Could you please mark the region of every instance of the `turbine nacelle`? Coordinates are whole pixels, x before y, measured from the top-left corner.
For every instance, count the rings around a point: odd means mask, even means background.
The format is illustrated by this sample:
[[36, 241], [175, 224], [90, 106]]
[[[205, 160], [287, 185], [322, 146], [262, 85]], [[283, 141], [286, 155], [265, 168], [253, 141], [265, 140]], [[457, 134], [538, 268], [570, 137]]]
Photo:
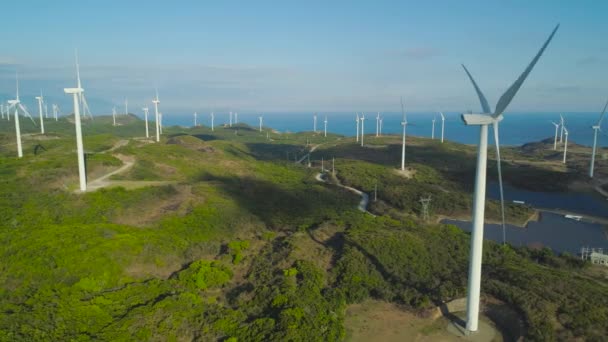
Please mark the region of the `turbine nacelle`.
[[502, 121], [503, 117], [504, 116], [500, 115], [496, 118], [492, 116], [485, 114], [462, 114], [461, 117], [465, 125], [469, 126], [478, 125], [489, 125], [498, 122]]
[[84, 92], [84, 89], [82, 88], [64, 88], [64, 92], [67, 94], [79, 94]]

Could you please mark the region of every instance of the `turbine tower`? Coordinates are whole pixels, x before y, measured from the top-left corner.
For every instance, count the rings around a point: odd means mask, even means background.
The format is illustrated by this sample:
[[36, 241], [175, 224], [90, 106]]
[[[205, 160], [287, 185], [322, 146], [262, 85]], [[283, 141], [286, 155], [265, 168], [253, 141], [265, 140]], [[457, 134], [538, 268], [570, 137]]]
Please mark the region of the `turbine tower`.
[[324, 125], [324, 137], [327, 137], [327, 125], [328, 121], [327, 120], [327, 116], [325, 116]]
[[379, 123], [379, 127], [380, 125], [379, 130], [380, 136], [382, 136], [383, 120], [382, 116], [381, 118], [380, 116]]
[[565, 121], [561, 113], [560, 116], [560, 123], [561, 127], [560, 138], [560, 144], [563, 143], [563, 139], [564, 131]]
[[211, 112], [210, 116], [211, 118], [211, 130], [214, 131], [214, 112]]
[[364, 119], [365, 121], [364, 113], [362, 113], [362, 115], [360, 119], [361, 123], [361, 145], [363, 148], [364, 144]]
[[48, 106], [45, 102], [44, 104], [45, 118], [46, 119], [48, 119]]
[[597, 139], [598, 131], [600, 131], [601, 124], [607, 107], [608, 106], [608, 102], [607, 102], [603, 109], [599, 119], [595, 126], [591, 126], [594, 131], [594, 136], [592, 152], [590, 167], [589, 176], [591, 178], [593, 178], [594, 174], [594, 167], [595, 159], [597, 144]]
[[439, 112], [441, 116], [442, 123], [441, 130], [441, 143], [445, 142], [444, 141], [444, 138], [445, 118], [444, 114], [441, 112]]
[[263, 118], [262, 116], [259, 116], [259, 131], [262, 132]]
[[44, 126], [44, 121], [42, 109], [43, 100], [42, 91], [40, 95], [41, 96], [37, 96], [34, 98], [38, 101], [39, 113], [40, 122], [41, 134], [43, 134], [45, 133]]
[[156, 136], [156, 142], [160, 142], [160, 117], [158, 109], [158, 106], [160, 102], [158, 94], [158, 89], [156, 89], [156, 95], [152, 102], [153, 102], [155, 110], [155, 116]]
[[509, 104], [539, 59], [559, 27], [558, 24], [525, 70], [500, 98], [493, 113], [492, 112], [486, 99], [482, 92], [467, 69], [463, 67], [479, 98], [483, 112], [479, 114], [462, 114], [462, 119], [466, 125], [480, 126], [480, 136], [479, 140], [473, 209], [473, 217], [471, 239], [471, 247], [468, 282], [466, 331], [475, 332], [478, 328], [479, 302], [480, 293], [483, 238], [486, 183], [487, 151], [488, 135], [488, 126], [492, 124], [494, 131], [494, 138], [496, 145], [497, 166], [500, 190], [503, 227], [503, 242], [504, 240], [504, 201], [500, 163], [500, 155], [498, 125], [503, 118], [503, 114]]
[[407, 121], [402, 98], [400, 100], [403, 119], [401, 123], [402, 127], [402, 151], [401, 166], [401, 170], [404, 171], [405, 169], [405, 157], [406, 137], [406, 130], [408, 122]]
[[563, 157], [563, 162], [565, 165], [566, 161], [567, 155], [568, 139], [568, 135], [569, 135], [567, 128], [566, 128], [563, 126], [562, 126], [564, 130], [565, 140], [564, 144]]
[[80, 111], [80, 106], [79, 99], [83, 98], [83, 94], [84, 90], [80, 86], [80, 82], [78, 82], [78, 88], [65, 88], [64, 91], [67, 94], [73, 94], [73, 101], [75, 124], [76, 135], [77, 153], [78, 165], [79, 177], [80, 189], [82, 192], [86, 191], [86, 174], [85, 169], [84, 150], [83, 145], [81, 124]]
[[317, 113], [314, 113], [313, 118], [313, 132], [316, 133], [317, 131]]
[[551, 122], [555, 127], [554, 145], [554, 150], [558, 149], [557, 148], [557, 141], [558, 131], [560, 126], [561, 125], [556, 123], [552, 121]]
[[146, 138], [149, 138], [149, 133], [148, 120], [148, 116], [149, 108], [146, 106], [141, 109], [144, 111], [145, 131], [146, 133]]
[[235, 112], [234, 115], [234, 123], [237, 124], [238, 122], [238, 112]]
[[195, 112], [194, 115], [194, 127], [197, 127], [197, 112]]
[[379, 135], [379, 128], [380, 114], [381, 113], [377, 112], [376, 121], [376, 137], [380, 136]]
[[359, 123], [360, 119], [358, 113], [356, 115], [356, 142], [360, 141], [359, 140]]
[[113, 122], [113, 126], [116, 126], [116, 106], [114, 106], [112, 110], [112, 116]]
[[233, 114], [230, 110], [229, 115], [229, 127], [232, 127], [232, 123], [233, 119], [232, 121], [233, 116], [231, 115]]
[[25, 107], [21, 104], [19, 96], [19, 86], [18, 75], [16, 75], [16, 99], [8, 101], [7, 115], [10, 122], [10, 109], [14, 107], [15, 108], [14, 113], [15, 129], [16, 135], [17, 149], [18, 157], [21, 158], [23, 157], [21, 135], [19, 117], [19, 109], [23, 112], [26, 117], [30, 118], [35, 126], [35, 122]]
[[53, 114], [55, 121], [58, 121], [58, 117], [59, 109], [58, 105], [54, 104], [52, 106]]

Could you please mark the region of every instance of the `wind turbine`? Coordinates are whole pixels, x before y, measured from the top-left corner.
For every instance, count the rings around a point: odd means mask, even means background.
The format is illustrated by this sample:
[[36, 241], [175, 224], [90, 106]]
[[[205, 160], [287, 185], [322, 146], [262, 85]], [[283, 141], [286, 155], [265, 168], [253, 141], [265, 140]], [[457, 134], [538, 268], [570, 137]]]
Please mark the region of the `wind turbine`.
[[359, 125], [360, 119], [358, 113], [356, 115], [356, 142], [360, 141], [359, 140]]
[[211, 112], [210, 116], [211, 118], [211, 130], [214, 131], [214, 112]]
[[376, 137], [380, 136], [379, 135], [379, 126], [380, 114], [381, 113], [377, 112], [376, 121]]
[[[88, 104], [84, 95], [84, 91], [79, 93], [79, 105], [82, 105], [83, 112], [83, 116], [86, 117], [87, 115], [92, 119], [93, 117], [89, 109]], [[82, 89], [82, 86], [80, 76], [79, 68], [78, 53], [76, 49], [75, 51], [76, 66], [77, 76], [77, 89]]]
[[434, 116], [432, 120], [432, 130], [431, 139], [434, 140], [435, 132], [435, 128], [436, 116]]
[[317, 113], [314, 113], [313, 118], [313, 132], [316, 133], [317, 131]]
[[360, 119], [361, 123], [361, 145], [363, 148], [364, 144], [364, 119], [365, 121], [364, 113], [362, 113], [362, 115]]
[[401, 170], [404, 171], [405, 169], [405, 157], [406, 137], [406, 130], [408, 122], [407, 121], [402, 98], [400, 98], [401, 108], [403, 119], [401, 123], [402, 127], [403, 127], [402, 132], [402, 151], [401, 166]]
[[156, 136], [156, 142], [160, 142], [160, 117], [158, 109], [158, 106], [160, 102], [158, 94], [158, 89], [156, 89], [156, 96], [152, 101], [154, 105], [155, 111], [155, 116]]
[[567, 154], [568, 140], [568, 129], [563, 126], [565, 136], [565, 140], [563, 154], [563, 162], [565, 165], [566, 161]]
[[554, 145], [554, 150], [558, 149], [557, 148], [557, 142], [558, 130], [560, 126], [561, 125], [556, 123], [552, 121], [551, 122], [555, 127]]
[[560, 115], [560, 123], [561, 127], [560, 138], [560, 145], [563, 141], [563, 140], [565, 121], [561, 113]]
[[487, 152], [488, 134], [488, 126], [492, 124], [494, 131], [494, 138], [496, 146], [497, 167], [499, 179], [503, 226], [503, 241], [504, 239], [504, 201], [500, 163], [500, 155], [498, 125], [503, 118], [503, 113], [539, 59], [559, 27], [558, 24], [531, 62], [514, 83], [506, 90], [497, 103], [493, 114], [485, 97], [469, 72], [463, 64], [463, 67], [475, 90], [480, 100], [483, 112], [479, 114], [462, 114], [462, 119], [466, 125], [480, 126], [480, 135], [478, 151], [473, 211], [473, 227], [471, 237], [471, 247], [468, 282], [467, 311], [466, 330], [472, 332], [478, 331], [479, 302], [481, 279], [481, 268], [482, 256], [486, 183]]
[[601, 124], [606, 111], [607, 105], [608, 107], [608, 102], [607, 102], [603, 109], [599, 119], [595, 126], [591, 126], [594, 131], [594, 141], [592, 150], [592, 154], [589, 174], [590, 178], [593, 178], [594, 172], [594, 168], [595, 158], [597, 143], [597, 137], [598, 131], [600, 131]]
[[55, 121], [58, 121], [59, 108], [58, 105], [54, 104], [52, 106], [53, 114]]
[[380, 117], [379, 123], [380, 125], [378, 126], [380, 126], [379, 130], [380, 136], [382, 136], [383, 122], [383, 117]]
[[259, 116], [259, 131], [262, 132], [263, 117], [261, 116]]
[[327, 115], [325, 116], [324, 125], [324, 137], [327, 137], [327, 123], [328, 123], [327, 119]]
[[232, 112], [229, 112], [229, 127], [232, 127]]
[[234, 115], [234, 123], [237, 124], [238, 122], [238, 112], [235, 112]]
[[148, 120], [148, 116], [149, 108], [146, 106], [141, 109], [144, 111], [145, 129], [146, 134], [146, 138], [149, 138], [149, 133]]
[[19, 87], [18, 74], [16, 77], [16, 99], [8, 101], [7, 115], [10, 117], [10, 109], [14, 107], [15, 108], [14, 115], [15, 126], [17, 146], [18, 157], [20, 158], [23, 156], [22, 147], [20, 126], [19, 117], [19, 108], [23, 112], [26, 117], [30, 118], [35, 126], [35, 122], [25, 107], [21, 104], [19, 96]]
[[[76, 135], [77, 153], [78, 163], [79, 177], [80, 189], [82, 192], [86, 191], [86, 176], [85, 167], [84, 152], [82, 136], [81, 120], [80, 115], [80, 106], [79, 99], [84, 98], [83, 94], [84, 90], [80, 87], [80, 83], [79, 76], [77, 76], [78, 80], [78, 88], [64, 88], [64, 93], [73, 95], [73, 101], [75, 124]], [[77, 58], [76, 58], [76, 62], [78, 66]], [[78, 67], [77, 68], [77, 75], [78, 73]]]
[[195, 112], [194, 115], [194, 127], [197, 127], [197, 112]]
[[441, 112], [439, 112], [441, 116], [442, 123], [441, 130], [441, 143], [445, 142], [444, 141], [444, 138], [445, 118], [444, 114]]
[[44, 103], [45, 119], [48, 119], [48, 107], [47, 103]]
[[112, 116], [113, 122], [113, 126], [116, 126], [116, 107], [114, 106], [112, 110]]
[[43, 134], [45, 133], [44, 126], [44, 121], [42, 109], [43, 100], [42, 91], [41, 92], [40, 96], [36, 96], [35, 98], [38, 102], [39, 110], [40, 126], [41, 130], [41, 134]]

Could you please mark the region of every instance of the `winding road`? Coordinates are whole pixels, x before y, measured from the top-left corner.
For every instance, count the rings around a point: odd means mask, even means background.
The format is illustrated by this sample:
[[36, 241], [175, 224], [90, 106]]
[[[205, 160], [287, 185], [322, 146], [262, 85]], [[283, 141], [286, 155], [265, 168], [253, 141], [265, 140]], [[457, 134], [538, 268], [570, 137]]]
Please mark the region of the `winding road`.
[[[375, 217], [376, 215], [372, 214], [371, 212], [367, 211], [367, 207], [369, 203], [369, 195], [359, 190], [352, 187], [346, 186], [339, 183], [334, 184], [345, 189], [346, 189], [360, 196], [361, 196], [361, 200], [358, 205], [358, 209], [363, 212], [367, 213]], [[323, 179], [323, 173], [318, 173], [315, 177], [316, 180], [320, 182], [327, 183], [329, 183], [327, 181]]]

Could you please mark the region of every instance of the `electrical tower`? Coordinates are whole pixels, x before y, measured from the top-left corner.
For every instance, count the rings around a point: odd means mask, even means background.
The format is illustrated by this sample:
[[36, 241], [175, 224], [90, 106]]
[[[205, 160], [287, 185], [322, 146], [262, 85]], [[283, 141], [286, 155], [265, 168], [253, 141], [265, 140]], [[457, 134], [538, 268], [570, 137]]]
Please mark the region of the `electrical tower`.
[[423, 221], [427, 221], [430, 219], [429, 210], [429, 206], [431, 201], [431, 196], [425, 197], [427, 198], [421, 197], [419, 200], [422, 206], [422, 217]]

